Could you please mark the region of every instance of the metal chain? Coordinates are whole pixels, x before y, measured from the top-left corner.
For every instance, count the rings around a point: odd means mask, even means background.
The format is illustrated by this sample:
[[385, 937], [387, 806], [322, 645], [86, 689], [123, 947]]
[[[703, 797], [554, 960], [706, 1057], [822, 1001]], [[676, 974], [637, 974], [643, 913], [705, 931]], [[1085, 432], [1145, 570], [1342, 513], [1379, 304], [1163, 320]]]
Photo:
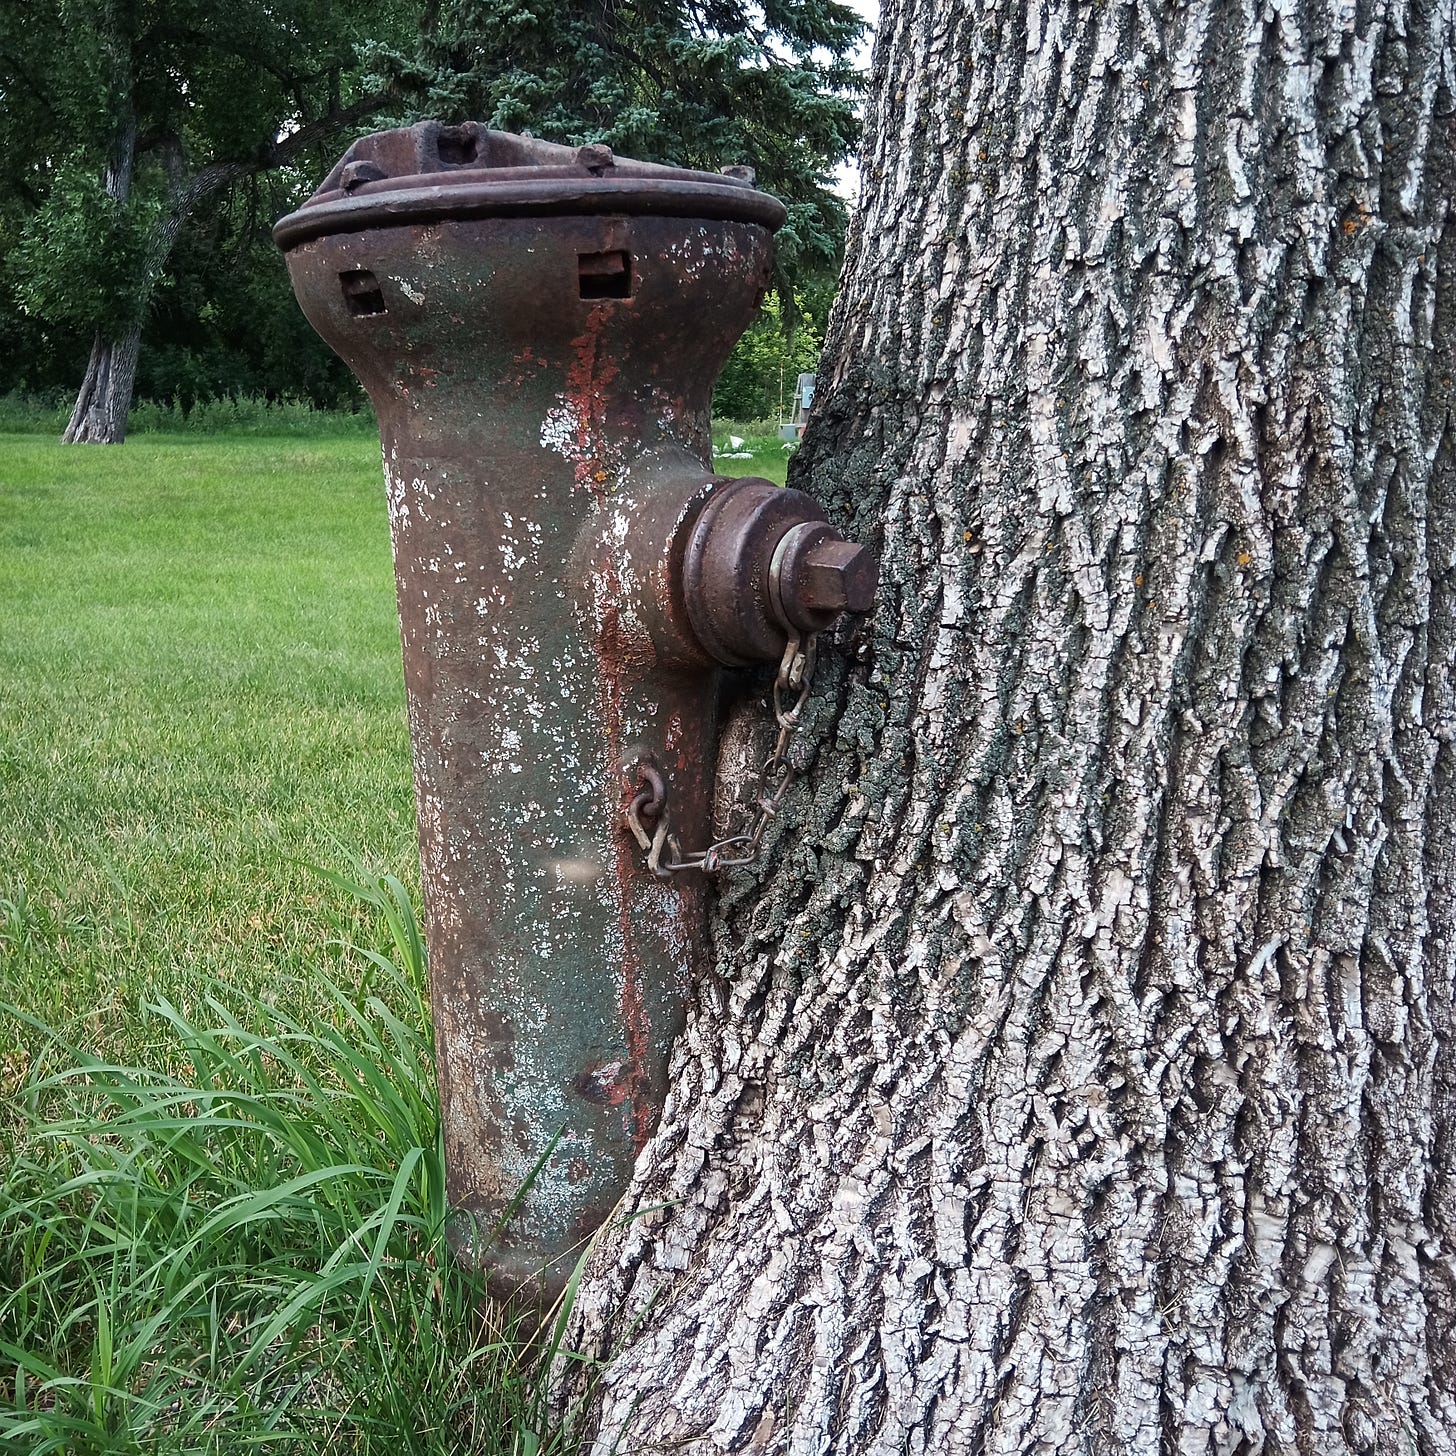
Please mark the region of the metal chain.
[[[752, 802], [759, 811], [750, 831], [720, 839], [702, 850], [683, 852], [676, 835], [670, 832], [666, 785], [659, 771], [649, 764], [638, 767], [643, 786], [625, 812], [626, 824], [647, 856], [648, 866], [659, 879], [691, 869], [707, 874], [752, 863], [759, 853], [762, 840], [795, 779], [787, 753], [809, 695], [816, 654], [816, 635], [810, 634], [803, 639], [789, 638], [773, 687], [772, 702], [778, 734], [774, 750], [761, 766]], [[733, 814], [748, 806], [739, 804]]]

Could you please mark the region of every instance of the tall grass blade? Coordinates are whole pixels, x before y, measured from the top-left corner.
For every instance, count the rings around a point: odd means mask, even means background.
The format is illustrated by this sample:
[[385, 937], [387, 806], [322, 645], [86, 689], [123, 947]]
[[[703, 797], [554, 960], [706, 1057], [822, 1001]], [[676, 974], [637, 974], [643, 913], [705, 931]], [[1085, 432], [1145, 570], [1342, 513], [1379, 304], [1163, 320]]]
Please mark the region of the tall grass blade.
[[[534, 1456], [566, 1449], [562, 1433], [549, 1430], [531, 1355], [485, 1298], [480, 1279], [449, 1256], [442, 1142], [427, 1005], [424, 947], [406, 889], [395, 877], [328, 877], [372, 908], [391, 952], [347, 947], [358, 981], [318, 975], [296, 1000], [315, 1009], [307, 1016], [248, 1001], [220, 982], [207, 987], [195, 1016], [162, 997], [152, 1003], [165, 1069], [127, 1066], [92, 1056], [28, 1017], [40, 1054], [0, 1126], [16, 1128], [0, 1194], [0, 1450], [35, 1452], [228, 1452], [249, 1449], [400, 1453], [510, 1452], [529, 1425]], [[559, 1321], [550, 1348], [555, 1358], [565, 1326]]]

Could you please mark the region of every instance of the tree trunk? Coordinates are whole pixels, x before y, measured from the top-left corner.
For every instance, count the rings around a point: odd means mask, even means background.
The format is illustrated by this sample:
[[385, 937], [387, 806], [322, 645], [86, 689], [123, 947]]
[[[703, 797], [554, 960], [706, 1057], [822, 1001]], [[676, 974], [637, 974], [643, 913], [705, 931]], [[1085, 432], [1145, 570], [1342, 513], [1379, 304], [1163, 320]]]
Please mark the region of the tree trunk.
[[762, 883], [729, 882], [717, 924], [722, 979], [703, 987], [674, 1061], [674, 1095], [617, 1221], [600, 1240], [572, 1317], [577, 1349], [609, 1361], [587, 1397], [598, 1452], [1420, 1452], [1456, 1451], [1456, 1084], [1451, 1007], [1456, 954], [1456, 271], [1453, 5], [1186, 4], [885, 0], [860, 204], [809, 433], [793, 474], [882, 550], [885, 575], [865, 639], [821, 654], [806, 783], [791, 797]]
[[[140, 315], [136, 322], [112, 339], [98, 332], [70, 420], [62, 436], [63, 443], [120, 444], [124, 439], [140, 343]], [[127, 98], [103, 180], [106, 194], [124, 205], [130, 198], [135, 167], [137, 124], [134, 110], [130, 104], [131, 68], [129, 52], [113, 35], [110, 46], [116, 77]]]
[[85, 376], [71, 418], [61, 439], [66, 443], [118, 444], [124, 442], [140, 346], [141, 326], [139, 322], [132, 325], [117, 339], [110, 339], [101, 334], [96, 336]]
[[[198, 206], [250, 169], [242, 163], [213, 163], [188, 177], [179, 139], [164, 149], [164, 170], [167, 180], [167, 204], [150, 231], [137, 288], [135, 320], [112, 339], [98, 332], [73, 412], [62, 438], [64, 443], [123, 444], [135, 381], [143, 321], [156, 281], [161, 277], [184, 223]], [[106, 192], [124, 202], [130, 193], [136, 137], [134, 120], [125, 126], [116, 159], [107, 167]]]
[[184, 223], [195, 208], [248, 169], [241, 164], [219, 164], [206, 168], [191, 178], [173, 176], [167, 208], [158, 219], [149, 238], [140, 287], [139, 319], [113, 341], [98, 333], [93, 345], [92, 356], [62, 442], [123, 444], [135, 379], [144, 315], [156, 282], [163, 272]]

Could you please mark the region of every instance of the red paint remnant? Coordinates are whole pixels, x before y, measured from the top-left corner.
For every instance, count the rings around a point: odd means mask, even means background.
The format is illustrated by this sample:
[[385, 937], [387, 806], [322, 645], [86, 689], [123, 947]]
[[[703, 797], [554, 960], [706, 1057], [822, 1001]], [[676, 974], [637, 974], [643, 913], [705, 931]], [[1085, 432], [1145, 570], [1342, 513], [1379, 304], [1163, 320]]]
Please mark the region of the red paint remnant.
[[532, 376], [531, 371], [541, 371], [550, 367], [548, 361], [537, 356], [529, 346], [525, 346], [518, 352], [512, 355], [512, 363], [523, 366], [519, 372], [509, 378], [508, 382], [517, 390], [523, 387]]
[[636, 947], [636, 934], [632, 912], [632, 889], [639, 872], [633, 845], [622, 827], [622, 813], [638, 785], [622, 781], [622, 740], [623, 655], [617, 602], [620, 591], [613, 563], [611, 569], [612, 603], [604, 612], [597, 647], [607, 780], [619, 786], [619, 802], [613, 823], [612, 838], [617, 910], [622, 948], [621, 982], [619, 1004], [628, 1057], [622, 1081], [622, 1101], [627, 1104], [628, 1117], [624, 1125], [631, 1129], [635, 1154], [640, 1154], [656, 1122], [656, 1110], [643, 1087], [650, 1056], [650, 1029], [640, 983], [642, 968]]
[[607, 392], [620, 372], [610, 349], [599, 349], [602, 332], [612, 316], [612, 307], [604, 304], [592, 309], [588, 316], [585, 332], [571, 341], [576, 361], [567, 369], [564, 402], [571, 408], [574, 428], [571, 456], [574, 464], [576, 486], [589, 490], [599, 501], [605, 497], [604, 487], [614, 472], [611, 462], [597, 453], [610, 437], [606, 431]]
[[603, 733], [603, 770], [609, 796], [614, 785], [617, 792], [611, 834], [616, 907], [622, 950], [619, 1007], [628, 1056], [613, 1105], [625, 1105], [625, 1126], [632, 1134], [634, 1153], [640, 1153], [655, 1126], [657, 1112], [645, 1086], [651, 1054], [650, 1027], [641, 987], [642, 967], [637, 949], [631, 893], [641, 873], [634, 852], [635, 846], [623, 827], [623, 814], [638, 786], [623, 775], [623, 715], [627, 654], [620, 621], [621, 582], [615, 552], [602, 542], [591, 573], [597, 595], [593, 648], [597, 659], [597, 697]]
[[589, 1062], [573, 1079], [572, 1084], [577, 1093], [589, 1101], [611, 1106], [621, 1106], [629, 1097], [629, 1088], [621, 1079], [621, 1073], [625, 1064], [621, 1058], [609, 1062], [597, 1061]]
[[688, 742], [681, 716], [674, 712], [667, 721], [664, 732], [664, 754], [670, 758], [679, 774], [688, 774], [693, 771], [695, 758], [702, 747]]

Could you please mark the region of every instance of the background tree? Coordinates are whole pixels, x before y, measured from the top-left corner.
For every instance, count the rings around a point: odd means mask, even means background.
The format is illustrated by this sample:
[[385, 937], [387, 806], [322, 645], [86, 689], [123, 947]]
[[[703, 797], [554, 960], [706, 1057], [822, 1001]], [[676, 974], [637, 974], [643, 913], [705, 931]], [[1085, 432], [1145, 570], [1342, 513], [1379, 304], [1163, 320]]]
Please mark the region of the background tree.
[[762, 882], [728, 886], [718, 924], [721, 976], [702, 990], [675, 1058], [673, 1099], [575, 1305], [580, 1348], [612, 1360], [595, 1394], [597, 1449], [786, 1452], [1451, 1452], [1456, 1445], [1456, 1079], [1451, 1011], [1456, 950], [1456, 272], [1453, 5], [1280, 5], [886, 0], [876, 56], [862, 199], [808, 436], [793, 473], [884, 554], [879, 608], [864, 638], [822, 655], [808, 770]]
[[786, 327], [779, 296], [771, 294], [754, 322], [738, 342], [714, 390], [713, 407], [716, 417], [744, 422], [785, 419], [792, 413], [798, 373], [815, 372], [821, 348], [824, 321], [833, 290], [832, 285], [795, 294], [796, 321], [792, 329]]
[[368, 405], [348, 369], [319, 340], [298, 307], [270, 230], [275, 219], [300, 205], [316, 186], [319, 177], [291, 167], [252, 175], [235, 184], [193, 218], [180, 235], [162, 285], [156, 290], [145, 327], [137, 380], [138, 397], [179, 401], [187, 408], [201, 400], [230, 397], [306, 400], [318, 408], [355, 410]]
[[553, 0], [427, 0], [420, 47], [406, 54], [380, 52], [381, 65], [393, 84], [417, 97], [410, 115], [481, 121], [492, 127], [574, 144], [603, 142], [624, 155], [712, 172], [731, 162], [754, 166], [759, 186], [783, 198], [790, 216], [777, 238], [778, 289], [786, 325], [795, 323], [795, 288], [839, 267], [847, 212], [830, 179], [859, 138], [858, 101], [864, 81], [852, 58], [866, 27], [854, 10], [836, 0], [781, 0], [759, 5], [737, 0], [597, 0], [567, 7]]
[[194, 0], [64, 0], [59, 4], [24, 2], [7, 6], [0, 20], [0, 142], [10, 196], [32, 199], [10, 262], [20, 300], [32, 315], [64, 330], [94, 334], [90, 358], [65, 439], [109, 443], [123, 439], [144, 318], [184, 223], [191, 214], [241, 178], [313, 156], [313, 151], [383, 109], [388, 94], [359, 70], [360, 45], [367, 39], [401, 35], [408, 9], [392, 0], [344, 5], [335, 0], [246, 0], [220, 7]]
[[24, 308], [0, 308], [0, 388], [46, 390], [73, 377], [77, 350], [92, 347], [70, 437], [120, 440], [134, 378], [145, 392], [194, 399], [245, 388], [304, 395], [323, 406], [359, 397], [327, 350], [302, 326], [266, 226], [301, 201], [348, 138], [379, 126], [426, 116], [479, 119], [563, 139], [605, 140], [625, 153], [712, 169], [733, 159], [757, 165], [762, 184], [786, 196], [792, 218], [780, 241], [781, 318], [792, 350], [798, 295], [822, 291], [838, 267], [846, 216], [827, 179], [855, 142], [859, 78], [849, 58], [863, 27], [851, 10], [827, 0], [758, 8], [738, 4], [565, 7], [511, 3], [427, 5], [391, 0], [341, 8], [335, 0], [246, 1], [218, 11], [195, 0], [20, 0], [0, 13], [0, 288]]

